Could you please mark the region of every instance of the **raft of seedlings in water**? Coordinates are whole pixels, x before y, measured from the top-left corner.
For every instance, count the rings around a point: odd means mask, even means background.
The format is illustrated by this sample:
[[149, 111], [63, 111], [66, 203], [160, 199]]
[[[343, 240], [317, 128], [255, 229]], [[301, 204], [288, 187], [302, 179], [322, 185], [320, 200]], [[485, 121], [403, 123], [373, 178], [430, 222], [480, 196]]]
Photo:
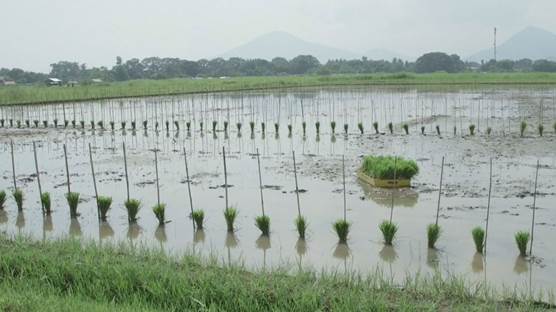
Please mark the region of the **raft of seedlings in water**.
[[361, 122], [358, 123], [358, 128], [361, 134], [364, 134], [364, 130], [363, 123]]
[[270, 232], [270, 220], [269, 216], [265, 215], [260, 215], [262, 216], [257, 216], [255, 220], [255, 223], [257, 227], [261, 232], [262, 235], [265, 236], [269, 236]]
[[24, 196], [23, 191], [19, 189], [15, 189], [12, 194], [17, 206], [19, 212], [23, 210], [23, 206]]
[[205, 227], [203, 227], [204, 217], [204, 211], [199, 209], [198, 210], [194, 210], [192, 213], [192, 218], [195, 223], [197, 230], [201, 230]]
[[527, 254], [527, 246], [529, 241], [530, 235], [528, 232], [522, 231], [520, 231], [515, 234], [515, 239], [518, 249], [520, 253], [520, 256], [525, 257]]
[[484, 249], [484, 245], [485, 231], [480, 227], [475, 227], [472, 231], [472, 235], [476, 250], [477, 253], [481, 253], [482, 254]]
[[236, 218], [238, 214], [238, 210], [237, 209], [232, 207], [229, 207], [224, 210], [224, 216], [226, 221], [227, 227], [227, 231], [231, 233], [232, 232], [234, 232], [234, 223]]
[[153, 212], [159, 223], [159, 226], [161, 226], [165, 224], [166, 223], [165, 216], [165, 211], [166, 205], [162, 203], [161, 203], [159, 204], [158, 204], [153, 207]]
[[428, 248], [435, 249], [435, 245], [441, 233], [441, 229], [439, 225], [435, 224], [429, 224], [427, 228]]
[[80, 194], [76, 192], [71, 192], [66, 194], [66, 198], [69, 206], [70, 212], [70, 216], [71, 218], [75, 218], [79, 216], [78, 212], [77, 212], [80, 196]]
[[412, 178], [419, 173], [419, 168], [415, 161], [405, 159], [400, 157], [384, 156], [365, 156], [362, 165], [357, 174], [360, 179], [376, 187], [390, 188], [405, 187], [409, 187], [411, 183]]
[[395, 237], [396, 232], [397, 234], [398, 227], [395, 223], [385, 220], [379, 226], [379, 228], [383, 235], [385, 245], [392, 245], [392, 243]]
[[527, 127], [527, 123], [524, 121], [523, 120], [520, 124], [520, 136], [523, 137], [526, 129]]
[[347, 241], [350, 228], [351, 224], [345, 220], [341, 219], [333, 223], [333, 227], [338, 236], [340, 245], [341, 244], [347, 244]]
[[298, 234], [300, 239], [304, 240], [306, 237], [306, 232], [308, 224], [306, 218], [300, 215], [295, 219], [295, 223]]
[[51, 198], [49, 193], [48, 192], [44, 192], [40, 197], [41, 203], [44, 209], [44, 212], [48, 215], [52, 214], [51, 213]]
[[469, 126], [469, 131], [471, 136], [474, 136], [475, 134], [475, 130], [476, 126], [473, 124]]
[[2, 210], [6, 207], [3, 206], [5, 205], [7, 196], [5, 191], [3, 190], [1, 191], [0, 192], [0, 210]]
[[141, 202], [139, 200], [133, 199], [128, 199], [124, 204], [125, 207], [127, 211], [128, 217], [128, 222], [130, 223], [134, 223], [138, 220], [137, 216], [141, 206]]
[[379, 134], [379, 126], [378, 122], [374, 121], [376, 122], [373, 122], [373, 127], [374, 129], [376, 134]]
[[97, 200], [100, 213], [100, 217], [102, 221], [107, 221], [107, 214], [110, 208], [112, 203], [112, 199], [111, 197], [99, 196]]

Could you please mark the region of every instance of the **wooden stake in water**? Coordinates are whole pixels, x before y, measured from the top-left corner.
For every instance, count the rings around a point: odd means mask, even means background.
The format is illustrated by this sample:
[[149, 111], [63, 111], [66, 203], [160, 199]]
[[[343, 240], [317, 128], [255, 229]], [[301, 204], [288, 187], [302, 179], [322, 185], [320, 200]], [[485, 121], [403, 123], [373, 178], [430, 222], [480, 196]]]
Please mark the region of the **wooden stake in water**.
[[228, 207], [228, 191], [227, 172], [226, 160], [225, 151], [225, 147], [222, 147], [223, 161], [224, 171], [225, 185], [224, 183], [225, 193], [225, 208], [227, 211]]
[[127, 197], [127, 201], [131, 200], [130, 199], [130, 191], [128, 173], [127, 158], [126, 151], [125, 142], [122, 143], [123, 149], [124, 161], [124, 165], [126, 181]]
[[343, 178], [343, 197], [344, 219], [344, 223], [346, 220], [346, 212], [347, 208], [346, 201], [346, 184], [345, 165], [345, 155], [342, 155], [342, 160]]
[[157, 157], [158, 150], [156, 149], [154, 150], [155, 156], [155, 169], [156, 177], [157, 195], [157, 204], [160, 205], [160, 191], [159, 182], [158, 165], [158, 155]]
[[45, 213], [45, 209], [44, 205], [42, 201], [42, 189], [40, 179], [40, 174], [39, 170], [38, 163], [36, 148], [36, 144], [33, 140], [33, 147], [35, 166], [36, 170], [37, 180], [39, 192], [40, 199], [41, 205], [41, 209], [44, 216]]
[[13, 180], [14, 190], [15, 192], [17, 189], [16, 177], [15, 170], [15, 166], [14, 153], [13, 140], [10, 140], [11, 153], [12, 171]]
[[189, 174], [187, 158], [187, 154], [185, 148], [185, 147], [183, 148], [184, 154], [184, 158], [186, 173], [187, 184], [188, 190], [189, 199], [190, 205], [191, 215], [193, 215], [193, 204], [191, 190], [190, 184], [191, 182]]
[[488, 199], [487, 210], [486, 225], [484, 243], [484, 253], [486, 257], [487, 249], [487, 240], [488, 236], [489, 220], [491, 202], [492, 186], [492, 157], [490, 160], [490, 169], [489, 186]]
[[436, 216], [435, 225], [438, 225], [439, 218], [440, 204], [442, 191], [443, 175], [445, 158], [443, 155], [442, 159], [441, 168], [441, 173], [439, 187], [438, 202], [437, 207], [437, 211]]
[[537, 161], [534, 189], [533, 200], [533, 208], [532, 206], [533, 212], [532, 216], [531, 231], [531, 238], [529, 254], [531, 257], [532, 255], [533, 246], [534, 234], [535, 221], [536, 203], [537, 190], [538, 174], [540, 165], [538, 159]]
[[264, 204], [263, 193], [262, 174], [261, 175], [260, 157], [259, 150], [258, 148], [256, 149], [257, 157], [258, 169], [259, 179], [260, 191], [261, 203], [262, 215], [265, 216]]
[[68, 163], [67, 154], [67, 149], [65, 144], [63, 144], [64, 157], [65, 161], [66, 172], [67, 184], [68, 194], [71, 193], [70, 176]]
[[294, 173], [296, 192], [297, 204], [298, 212], [298, 216], [301, 217], [300, 203], [299, 194], [298, 182], [297, 175], [296, 163], [295, 156], [295, 151], [292, 151], [294, 168]]
[[89, 142], [88, 146], [89, 150], [90, 161], [92, 176], [95, 194], [95, 196], [97, 207], [97, 215], [99, 221], [100, 219], [100, 213], [98, 199], [98, 191], [96, 181], [96, 179], [92, 154], [91, 144]]

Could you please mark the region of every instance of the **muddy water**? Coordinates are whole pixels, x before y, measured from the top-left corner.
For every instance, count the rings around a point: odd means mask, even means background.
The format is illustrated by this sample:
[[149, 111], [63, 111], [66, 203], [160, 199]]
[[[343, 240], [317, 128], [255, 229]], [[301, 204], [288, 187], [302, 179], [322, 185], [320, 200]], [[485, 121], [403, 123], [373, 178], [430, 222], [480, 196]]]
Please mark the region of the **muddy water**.
[[[176, 253], [193, 250], [203, 256], [216, 257], [223, 263], [240, 262], [253, 269], [289, 268], [292, 272], [300, 268], [333, 271], [374, 272], [377, 268], [394, 281], [402, 281], [407, 274], [439, 272], [464, 276], [472, 281], [488, 281], [500, 287], [516, 287], [524, 291], [556, 290], [556, 248], [552, 241], [556, 236], [556, 137], [551, 125], [555, 122], [553, 90], [545, 88], [511, 88], [428, 90], [405, 88], [359, 88], [355, 89], [316, 89], [269, 94], [263, 93], [225, 94], [191, 97], [136, 99], [121, 102], [89, 103], [95, 109], [75, 118], [88, 120], [105, 113], [105, 128], [110, 120], [148, 120], [148, 130], [139, 129], [115, 130], [86, 129], [22, 128], [0, 128], [0, 189], [13, 189], [9, 139], [14, 139], [17, 184], [26, 194], [24, 213], [18, 213], [13, 200], [9, 199], [4, 212], [0, 211], [0, 230], [11, 234], [24, 233], [40, 239], [51, 239], [71, 235], [104, 242], [124, 241], [136, 245], [144, 244]], [[371, 188], [357, 180], [355, 173], [365, 154], [399, 155], [416, 160], [421, 169], [411, 189], [395, 192]], [[537, 159], [540, 163], [533, 255], [533, 262], [519, 257], [513, 236], [517, 230], [530, 230]], [[487, 259], [475, 253], [470, 231], [473, 227], [485, 225], [491, 157], [493, 161], [493, 182]], [[331, 223], [343, 216], [341, 155], [346, 156], [347, 186], [347, 219], [353, 223], [348, 246], [339, 245]], [[443, 231], [436, 251], [428, 250], [426, 244], [426, 226], [435, 221], [441, 160], [444, 155], [446, 160], [440, 215]], [[72, 104], [26, 108], [3, 108], [3, 118], [36, 114], [37, 118], [64, 120], [61, 112], [71, 115]], [[132, 197], [143, 201], [138, 225], [129, 227], [123, 205], [126, 191], [122, 143], [126, 144]], [[88, 147], [91, 143], [99, 194], [112, 196], [114, 200], [108, 223], [97, 223]], [[297, 152], [301, 210], [309, 222], [309, 239], [305, 242], [298, 241], [293, 222], [297, 212], [291, 152]], [[260, 149], [266, 213], [271, 217], [271, 239], [260, 238], [253, 219], [261, 213], [256, 156], [256, 148]], [[237, 233], [229, 236], [222, 213], [225, 207], [222, 147], [226, 147], [230, 204], [238, 208]], [[194, 208], [205, 209], [205, 231], [194, 233], [190, 218], [183, 152], [188, 152]], [[43, 190], [51, 193], [54, 211], [51, 218], [43, 219], [40, 210], [31, 141], [36, 141]], [[63, 144], [67, 144], [72, 191], [81, 192], [80, 217], [71, 221], [64, 195], [67, 191]], [[157, 201], [153, 149], [159, 149], [160, 200], [167, 204], [167, 217], [171, 222], [159, 229], [151, 208]], [[393, 247], [384, 247], [377, 225], [390, 215], [393, 194], [394, 198], [393, 218], [400, 228]], [[388, 132], [387, 122], [394, 123], [395, 133], [373, 134], [372, 121], [378, 121], [380, 132]], [[519, 134], [519, 123], [524, 120], [530, 124], [523, 138]], [[539, 138], [535, 129], [541, 120], [545, 125], [545, 135]], [[469, 137], [467, 128], [471, 123], [477, 126], [477, 135]], [[365, 135], [358, 134], [357, 121], [364, 121]], [[410, 134], [406, 136], [400, 126], [403, 122], [410, 124]], [[254, 136], [250, 135], [249, 123], [253, 119], [257, 124]], [[194, 123], [191, 133], [185, 132], [185, 120]], [[337, 121], [336, 135], [331, 134], [330, 120]], [[223, 130], [223, 120], [230, 120], [228, 135]], [[301, 123], [305, 118], [308, 133], [303, 137]], [[315, 133], [315, 121], [321, 122], [320, 136]], [[213, 120], [219, 120], [216, 133], [211, 130]], [[241, 136], [237, 132], [236, 122], [243, 122]], [[266, 135], [261, 132], [260, 122], [266, 122]], [[294, 127], [290, 138], [287, 128], [288, 122]], [[349, 123], [348, 134], [344, 134], [343, 123]], [[281, 125], [277, 137], [273, 123]], [[164, 129], [166, 120], [170, 121], [170, 131]], [[173, 121], [178, 121], [180, 131], [173, 127]], [[493, 128], [490, 136], [486, 134], [486, 127]], [[204, 132], [199, 129], [200, 121], [204, 122]], [[159, 131], [152, 129], [158, 119]], [[436, 134], [438, 124], [442, 137]]]

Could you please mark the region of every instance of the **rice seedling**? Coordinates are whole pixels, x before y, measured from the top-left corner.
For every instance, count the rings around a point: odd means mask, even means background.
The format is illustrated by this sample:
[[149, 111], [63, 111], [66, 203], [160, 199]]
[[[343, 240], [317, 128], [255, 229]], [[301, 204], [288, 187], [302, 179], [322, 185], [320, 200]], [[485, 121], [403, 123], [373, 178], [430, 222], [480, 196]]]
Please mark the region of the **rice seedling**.
[[472, 231], [472, 235], [474, 243], [476, 248], [476, 252], [482, 254], [484, 249], [484, 245], [485, 231], [480, 227], [475, 227]]
[[292, 136], [292, 132], [293, 128], [291, 124], [288, 124], [288, 136], [290, 137]]
[[94, 131], [95, 127], [95, 122], [96, 121], [92, 120], [90, 122], [91, 129], [93, 129]]
[[441, 136], [440, 126], [438, 125], [436, 125], [436, 131], [438, 136]]
[[421, 134], [424, 135], [425, 135], [425, 126], [421, 126]]
[[179, 131], [180, 130], [179, 123], [178, 121], [174, 121], [174, 125], [176, 130]]
[[37, 128], [39, 127], [39, 120], [35, 120], [33, 121], [35, 128]]
[[165, 220], [165, 211], [166, 205], [162, 203], [160, 204], [158, 204], [153, 207], [153, 212], [155, 216], [159, 222], [159, 225], [164, 225], [166, 221]]
[[217, 122], [218, 121], [213, 121], [212, 124], [212, 131], [215, 132], [216, 132]]
[[[304, 122], [303, 120], [302, 125], [303, 136], [306, 136], [306, 127], [307, 125], [305, 121]], [[556, 130], [556, 122], [555, 124], [555, 132]]]
[[390, 134], [393, 134], [394, 131], [392, 122], [389, 122], [388, 125], [388, 127]]
[[56, 129], [58, 125], [58, 119], [55, 119], [53, 120], [54, 126]]
[[453, 135], [456, 136], [457, 132], [457, 128], [455, 125], [453, 128]]
[[3, 128], [5, 124], [5, 120], [4, 119], [0, 119], [0, 127], [2, 127]]
[[520, 124], [520, 136], [523, 137], [526, 129], [527, 127], [527, 123], [524, 121], [523, 120]]
[[[169, 121], [167, 121], [169, 120], [165, 121], [165, 128], [168, 133], [169, 129]], [[122, 127], [122, 129], [125, 129], [125, 127]], [[124, 123], [121, 124], [124, 125]]]
[[347, 123], [345, 124], [344, 125], [344, 132], [347, 136], [348, 132], [348, 127], [349, 127]]
[[147, 130], [148, 125], [148, 121], [146, 120], [144, 120], [142, 124], [143, 124], [144, 131], [145, 130]]
[[6, 207], [4, 207], [7, 197], [6, 193], [3, 189], [1, 192], [0, 190], [0, 210], [2, 210]]
[[269, 236], [270, 232], [270, 219], [268, 216], [264, 215], [260, 216], [257, 216], [255, 220], [255, 223], [257, 227], [261, 232], [263, 236]]
[[129, 224], [130, 223], [134, 223], [138, 220], [137, 216], [141, 206], [141, 202], [138, 200], [134, 199], [130, 199], [126, 201], [125, 201], [124, 205], [127, 211]]
[[223, 126], [224, 124], [224, 132], [226, 132], [227, 134], [228, 130], [229, 123], [228, 121], [224, 121]]
[[335, 133], [336, 123], [335, 121], [331, 121], [330, 125], [332, 133], [333, 134]]
[[51, 198], [49, 193], [47, 191], [40, 196], [41, 203], [43, 207], [46, 214], [49, 215], [51, 212]]
[[520, 253], [520, 256], [525, 257], [527, 253], [527, 246], [529, 241], [530, 235], [528, 232], [522, 231], [518, 231], [515, 235], [515, 239], [518, 249]]
[[100, 129], [104, 129], [104, 125], [103, 121], [99, 121], [98, 123], [97, 121], [97, 125]]
[[304, 216], [299, 215], [295, 220], [295, 223], [298, 234], [300, 239], [304, 240], [306, 236], [306, 232], [308, 224]]
[[397, 234], [398, 227], [395, 223], [388, 221], [384, 220], [379, 226], [379, 228], [383, 235], [385, 245], [392, 245], [392, 243], [395, 237], [396, 232]]
[[472, 123], [469, 127], [469, 131], [471, 136], [474, 136], [475, 134], [475, 130], [476, 126], [473, 124]]
[[86, 128], [85, 127], [85, 121], [83, 120], [81, 120], [80, 123], [82, 129]]
[[194, 210], [192, 213], [192, 219], [194, 220], [197, 230], [202, 230], [203, 228], [204, 215], [204, 211], [199, 209], [198, 210]]
[[75, 218], [79, 215], [77, 211], [78, 206], [80, 197], [80, 194], [76, 192], [71, 192], [66, 194], [66, 198], [70, 209], [70, 216], [71, 218]]
[[318, 120], [316, 123], [315, 121], [315, 126], [317, 134], [320, 134], [320, 123]]
[[186, 124], [187, 133], [188, 132], [192, 131], [191, 130], [191, 121], [187, 121]]
[[[134, 132], [136, 129], [136, 121], [135, 120], [131, 122], [131, 127]], [[178, 128], [179, 130], [179, 127]]]
[[77, 127], [76, 126], [76, 120], [72, 120], [71, 123], [73, 128]]
[[266, 126], [265, 122], [261, 122], [261, 130], [263, 135], [264, 135], [266, 130]]
[[29, 120], [25, 120], [26, 127], [29, 128], [30, 126], [30, 121]]
[[487, 135], [490, 136], [492, 132], [492, 128], [490, 127], [488, 127], [487, 130]]
[[226, 221], [227, 227], [227, 231], [230, 232], [234, 232], [234, 223], [236, 218], [238, 214], [238, 210], [232, 207], [229, 207], [224, 210], [224, 216]]
[[43, 124], [44, 128], [47, 128], [48, 126], [48, 121], [47, 120], [43, 120]]
[[553, 125], [553, 129], [556, 135], [556, 121]]
[[279, 123], [275, 123], [274, 125], [275, 131], [275, 133], [279, 133]]
[[199, 124], [200, 128], [200, 131], [203, 132], [204, 126], [204, 122], [202, 121], [201, 120]]
[[13, 119], [9, 119], [9, 123], [10, 127], [13, 127]]
[[358, 123], [358, 128], [361, 134], [364, 134], [364, 130], [363, 123], [361, 122]]
[[109, 123], [111, 131], [114, 131], [115, 129], [115, 123], [114, 121], [110, 121]]
[[406, 160], [400, 157], [395, 158], [390, 156], [365, 156], [363, 162], [362, 169], [365, 174], [371, 177], [379, 179], [392, 179], [396, 178], [401, 179], [410, 179], [419, 173], [419, 168], [416, 162], [411, 160]]
[[102, 221], [106, 221], [107, 219], [107, 215], [108, 211], [110, 208], [112, 203], [112, 199], [111, 197], [99, 196], [97, 200], [98, 204], [98, 207], [100, 211], [100, 216]]
[[250, 128], [251, 134], [254, 134], [255, 123], [254, 121], [250, 121], [249, 126], [250, 124]]
[[333, 225], [333, 227], [338, 236], [340, 245], [341, 244], [347, 244], [347, 240], [351, 224], [343, 219], [336, 221]]
[[544, 128], [543, 124], [539, 124], [538, 127], [539, 136], [541, 136], [542, 137], [544, 132]]
[[240, 122], [236, 123], [236, 126], [238, 134], [241, 133], [242, 125], [242, 124], [243, 123]]
[[158, 131], [159, 126], [159, 122], [157, 121], [155, 121], [155, 131]]
[[439, 225], [435, 224], [429, 224], [427, 228], [428, 247], [432, 249], [436, 248], [435, 247], [435, 244], [440, 236], [441, 232], [441, 228]]
[[407, 124], [403, 124], [403, 125], [402, 127], [406, 135], [409, 135], [409, 125]]
[[12, 194], [17, 206], [19, 212], [23, 210], [23, 206], [24, 196], [23, 191], [19, 189], [15, 189]]
[[379, 134], [379, 126], [378, 122], [373, 122], [373, 127], [375, 131], [376, 134]]
[[21, 121], [19, 120], [18, 119], [16, 123], [17, 127], [17, 128], [21, 128]]

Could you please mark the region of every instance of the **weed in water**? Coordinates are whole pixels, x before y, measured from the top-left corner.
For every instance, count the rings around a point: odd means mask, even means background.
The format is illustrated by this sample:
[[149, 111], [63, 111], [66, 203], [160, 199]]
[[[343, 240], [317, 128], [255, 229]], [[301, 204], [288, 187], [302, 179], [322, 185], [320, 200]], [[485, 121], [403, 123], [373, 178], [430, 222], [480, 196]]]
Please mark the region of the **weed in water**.
[[429, 224], [427, 228], [428, 247], [432, 249], [433, 249], [435, 248], [435, 244], [440, 236], [441, 232], [441, 229], [439, 225], [435, 224]]
[[107, 221], [107, 214], [110, 208], [112, 203], [112, 199], [111, 197], [99, 196], [97, 200], [98, 204], [98, 207], [100, 211], [100, 216], [102, 221]]
[[269, 216], [263, 215], [265, 216], [257, 216], [255, 220], [256, 225], [259, 230], [260, 230], [262, 235], [265, 236], [269, 236], [270, 232], [270, 220]]
[[409, 133], [409, 128], [408, 124], [403, 124], [403, 125], [402, 127], [406, 135], [410, 134]]
[[347, 244], [347, 240], [351, 224], [343, 219], [336, 221], [333, 225], [333, 227], [338, 236], [340, 245], [341, 244]]
[[394, 131], [392, 122], [389, 122], [388, 125], [389, 130], [390, 134], [393, 134]]
[[527, 123], [524, 121], [523, 120], [520, 124], [520, 136], [523, 137], [526, 129], [527, 127]]
[[49, 193], [47, 192], [43, 192], [45, 193], [42, 193], [40, 200], [46, 214], [49, 215], [51, 212], [51, 198]]
[[24, 196], [23, 191], [19, 189], [15, 189], [15, 190], [12, 194], [17, 206], [19, 212], [23, 210], [23, 206]]
[[141, 202], [139, 200], [133, 199], [128, 199], [124, 204], [128, 214], [128, 219], [129, 223], [133, 223], [137, 221], [137, 216], [141, 206]]
[[0, 210], [2, 210], [6, 207], [4, 206], [6, 201], [7, 196], [5, 191], [3, 190], [1, 191], [0, 192]]
[[306, 236], [306, 232], [308, 224], [304, 216], [298, 216], [295, 220], [296, 228], [298, 232], [299, 236], [300, 239], [304, 240]]
[[544, 132], [544, 128], [543, 124], [539, 124], [538, 127], [538, 131], [540, 136], [542, 137]]
[[520, 256], [524, 257], [526, 256], [527, 246], [529, 241], [530, 235], [528, 232], [522, 231], [520, 231], [515, 234], [515, 239], [518, 249], [520, 253]]
[[358, 128], [361, 134], [364, 134], [364, 130], [363, 123], [361, 122], [358, 123]]
[[440, 136], [441, 135], [440, 126], [439, 125], [435, 125], [437, 126], [435, 127], [437, 132], [437, 135]]
[[379, 226], [379, 228], [383, 235], [385, 245], [392, 245], [396, 232], [397, 234], [398, 227], [395, 223], [388, 221], [383, 221]]
[[379, 129], [379, 125], [378, 122], [373, 122], [373, 127], [375, 131], [376, 134], [380, 133], [379, 132], [378, 127]]
[[238, 214], [238, 210], [232, 207], [229, 207], [224, 210], [224, 216], [226, 221], [227, 227], [227, 231], [230, 232], [234, 232], [234, 222]]
[[476, 249], [477, 252], [482, 254], [483, 253], [484, 245], [485, 231], [480, 227], [475, 227], [472, 231], [472, 235], [473, 239]]
[[195, 209], [192, 213], [192, 219], [194, 220], [197, 230], [201, 230], [205, 227], [203, 227], [204, 215], [204, 211], [200, 209], [196, 210]]
[[469, 126], [469, 131], [471, 136], [474, 136], [475, 134], [475, 130], [476, 126], [473, 124]]
[[331, 130], [334, 135], [336, 127], [336, 123], [335, 121], [331, 121], [330, 126], [331, 126]]
[[165, 211], [166, 205], [161, 203], [162, 204], [158, 204], [153, 207], [153, 212], [155, 216], [159, 222], [159, 225], [164, 225], [165, 223]]
[[70, 209], [70, 217], [72, 218], [76, 218], [79, 214], [77, 213], [78, 203], [79, 205], [80, 194], [76, 192], [71, 192], [66, 194], [66, 198]]

